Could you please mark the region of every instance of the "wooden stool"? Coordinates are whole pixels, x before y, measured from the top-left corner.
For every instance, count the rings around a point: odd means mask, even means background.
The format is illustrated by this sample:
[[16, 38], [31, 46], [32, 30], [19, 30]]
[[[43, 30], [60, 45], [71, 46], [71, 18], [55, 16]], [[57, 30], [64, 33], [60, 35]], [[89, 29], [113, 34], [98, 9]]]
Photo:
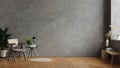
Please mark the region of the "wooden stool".
[[114, 56], [120, 56], [120, 53], [113, 50], [110, 51], [102, 50], [101, 53], [102, 51], [101, 56], [103, 60], [106, 60], [108, 58], [108, 54], [111, 55], [111, 64], [113, 64], [114, 58]]
[[105, 51], [112, 56], [111, 59], [111, 64], [113, 64], [114, 58], [114, 56], [120, 56], [120, 53], [113, 50], [111, 51]]

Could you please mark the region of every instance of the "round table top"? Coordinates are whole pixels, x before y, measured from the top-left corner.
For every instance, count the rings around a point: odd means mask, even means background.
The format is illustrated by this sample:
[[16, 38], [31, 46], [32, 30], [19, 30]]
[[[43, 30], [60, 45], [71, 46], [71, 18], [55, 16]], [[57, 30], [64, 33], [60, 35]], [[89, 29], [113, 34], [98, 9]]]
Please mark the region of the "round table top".
[[28, 48], [37, 48], [38, 46], [34, 44], [30, 45], [25, 46]]

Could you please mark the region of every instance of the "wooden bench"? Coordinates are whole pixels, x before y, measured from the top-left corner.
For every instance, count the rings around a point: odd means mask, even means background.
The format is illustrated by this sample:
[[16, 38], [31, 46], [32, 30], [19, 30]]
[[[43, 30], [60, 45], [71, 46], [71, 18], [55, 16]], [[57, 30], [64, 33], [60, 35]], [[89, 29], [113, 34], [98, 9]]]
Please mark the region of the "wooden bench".
[[106, 58], [105, 59], [107, 58], [103, 55], [108, 54], [112, 55], [111, 56], [111, 64], [113, 64], [114, 58], [114, 56], [120, 56], [120, 53], [113, 50], [112, 51], [108, 51], [102, 50], [102, 59]]

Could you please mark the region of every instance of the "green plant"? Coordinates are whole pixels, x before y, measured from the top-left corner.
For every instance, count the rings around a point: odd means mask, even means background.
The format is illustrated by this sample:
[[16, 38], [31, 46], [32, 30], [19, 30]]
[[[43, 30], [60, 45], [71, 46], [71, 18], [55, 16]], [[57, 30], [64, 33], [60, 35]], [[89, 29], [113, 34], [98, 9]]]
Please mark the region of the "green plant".
[[32, 38], [28, 38], [26, 41], [27, 44], [30, 45], [33, 43], [33, 39]]
[[1, 50], [3, 50], [8, 47], [8, 40], [12, 34], [9, 34], [8, 32], [8, 28], [3, 28], [5, 29], [0, 28], [0, 46]]

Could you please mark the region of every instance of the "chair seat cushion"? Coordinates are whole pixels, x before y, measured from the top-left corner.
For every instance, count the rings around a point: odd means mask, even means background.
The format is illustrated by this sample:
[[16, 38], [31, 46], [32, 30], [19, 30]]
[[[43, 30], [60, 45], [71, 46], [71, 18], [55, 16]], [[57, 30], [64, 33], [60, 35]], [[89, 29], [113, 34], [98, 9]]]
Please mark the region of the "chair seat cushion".
[[27, 50], [25, 49], [13, 49], [13, 51], [23, 52]]

